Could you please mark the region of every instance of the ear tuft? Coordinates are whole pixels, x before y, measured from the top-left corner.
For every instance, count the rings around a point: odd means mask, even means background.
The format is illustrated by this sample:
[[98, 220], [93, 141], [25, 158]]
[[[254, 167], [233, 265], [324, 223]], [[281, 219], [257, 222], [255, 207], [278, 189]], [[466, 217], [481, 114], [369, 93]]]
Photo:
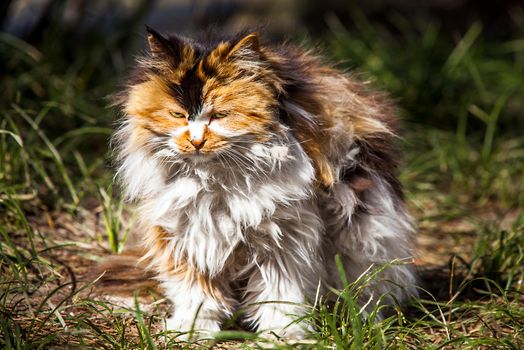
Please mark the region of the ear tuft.
[[146, 25], [146, 29], [149, 34], [147, 38], [149, 47], [151, 53], [154, 57], [167, 54], [169, 53], [173, 54], [173, 49], [168, 39], [163, 36], [159, 33], [150, 27]]
[[245, 56], [246, 54], [251, 55], [255, 54], [258, 55], [260, 51], [259, 40], [259, 36], [258, 32], [254, 32], [245, 36], [238, 41], [233, 47], [228, 54], [228, 58], [234, 56]]

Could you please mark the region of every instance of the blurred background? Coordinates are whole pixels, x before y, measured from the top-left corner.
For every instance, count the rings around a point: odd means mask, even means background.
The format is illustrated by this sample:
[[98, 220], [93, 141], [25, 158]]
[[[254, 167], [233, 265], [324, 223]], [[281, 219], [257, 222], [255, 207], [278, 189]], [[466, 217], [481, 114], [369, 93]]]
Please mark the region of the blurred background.
[[[108, 1], [92, 0], [4, 0], [0, 6], [0, 24], [3, 31], [1, 73], [13, 77], [15, 81], [2, 81], [2, 101], [10, 101], [24, 82], [17, 73], [27, 72], [28, 60], [36, 60], [51, 73], [68, 72], [98, 99], [116, 88], [110, 82], [121, 76], [139, 51], [144, 49], [144, 23], [164, 32], [175, 32], [190, 36], [211, 26], [215, 26], [227, 31], [234, 31], [247, 27], [263, 26], [265, 37], [274, 41], [285, 40], [318, 47], [343, 67], [356, 69], [371, 77], [398, 98], [409, 119], [442, 127], [455, 127], [461, 110], [471, 107], [472, 98], [477, 107], [487, 112], [498, 97], [505, 96], [502, 128], [515, 131], [514, 125], [523, 126], [522, 107], [522, 83], [522, 53], [524, 45], [524, 6], [521, 0], [482, 1], [468, 0], [370, 0], [366, 1], [308, 0], [165, 0], [151, 1], [129, 0]], [[34, 82], [31, 86], [22, 86], [38, 97], [54, 92]], [[23, 45], [17, 53], [12, 51], [18, 45]]]
[[[135, 55], [144, 49], [144, 23], [164, 32], [175, 32], [187, 35], [215, 26], [227, 31], [235, 31], [246, 27], [263, 26], [265, 36], [272, 41], [286, 40], [320, 48], [343, 67], [358, 70], [397, 97], [408, 119], [438, 127], [453, 128], [470, 114], [467, 130], [480, 128], [484, 123], [479, 114], [490, 112], [498, 98], [504, 99], [498, 127], [505, 131], [515, 131], [523, 126], [522, 55], [524, 48], [524, 5], [520, 0], [482, 1], [468, 0], [371, 0], [367, 1], [265, 0], [161, 0], [155, 1], [123, 0], [114, 1], [86, 0], [4, 0], [0, 6], [0, 25], [2, 30], [0, 74], [9, 76], [1, 84], [2, 102], [12, 101], [15, 96], [57, 99], [63, 102], [63, 108], [80, 108], [81, 113], [88, 111], [77, 105], [69, 88], [88, 93], [88, 101], [103, 107], [102, 98], [116, 89], [114, 83], [132, 63]], [[39, 82], [37, 77], [51, 77], [55, 73], [70, 76], [64, 87], [52, 81]], [[38, 67], [30, 85], [23, 78], [36, 63]], [[70, 120], [59, 127], [68, 129]]]
[[145, 23], [162, 32], [175, 32], [190, 36], [211, 26], [230, 31], [261, 25], [267, 41], [290, 41], [316, 50], [342, 69], [353, 71], [359, 79], [371, 80], [374, 87], [389, 92], [397, 102], [405, 129], [398, 141], [404, 153], [399, 175], [418, 226], [416, 259], [425, 289], [416, 317], [402, 321], [356, 327], [353, 318], [325, 312], [342, 325], [318, 332], [318, 340], [330, 346], [335, 338], [339, 347], [355, 344], [354, 348], [384, 348], [382, 340], [393, 347], [416, 349], [440, 347], [463, 349], [494, 348], [523, 348], [524, 222], [524, 3], [520, 0], [369, 0], [365, 1], [307, 0], [143, 0], [1, 0], [0, 11], [0, 348], [46, 348], [53, 346], [96, 348], [153, 348], [161, 327], [160, 311], [142, 314], [136, 301], [131, 308], [114, 310], [113, 305], [81, 296], [79, 279], [107, 254], [120, 253], [134, 225], [133, 206], [123, 203], [113, 179], [114, 169], [108, 143], [119, 112], [109, 106], [109, 96], [118, 91], [136, 56], [145, 50]]
[[[414, 166], [447, 186], [454, 184], [487, 198], [522, 197], [510, 183], [522, 169], [519, 141], [524, 127], [524, 4], [518, 0], [489, 1], [485, 0], [370, 0], [366, 1], [304, 0], [197, 0], [119, 1], [79, 0], [4, 0], [0, 6], [0, 105], [8, 115], [14, 104], [27, 112], [50, 114], [39, 119], [38, 124], [52, 140], [58, 136], [58, 144], [65, 149], [59, 153], [67, 158], [81, 143], [91, 151], [81, 154], [94, 161], [107, 152], [107, 138], [116, 113], [107, 107], [107, 97], [114, 93], [137, 55], [145, 49], [145, 23], [163, 32], [175, 32], [190, 36], [211, 26], [232, 31], [251, 26], [264, 26], [264, 36], [271, 41], [289, 41], [315, 48], [341, 67], [358, 72], [362, 79], [372, 79], [376, 87], [387, 91], [397, 100], [408, 132], [408, 145], [421, 152], [430, 150], [432, 155], [422, 159], [408, 159]], [[503, 175], [494, 172], [502, 166], [497, 160], [513, 163]], [[495, 190], [489, 187], [498, 181], [501, 187]]]

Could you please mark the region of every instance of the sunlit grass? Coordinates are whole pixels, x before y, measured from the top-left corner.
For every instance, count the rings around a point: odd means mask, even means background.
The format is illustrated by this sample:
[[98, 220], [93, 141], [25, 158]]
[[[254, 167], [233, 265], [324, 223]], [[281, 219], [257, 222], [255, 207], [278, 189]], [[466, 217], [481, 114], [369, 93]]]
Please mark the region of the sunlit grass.
[[[377, 322], [377, 309], [364, 311], [357, 301], [360, 289], [385, 267], [379, 267], [355, 283], [331, 292], [334, 301], [318, 300], [307, 318], [316, 326], [314, 334], [299, 347], [306, 349], [435, 349], [524, 348], [524, 320], [524, 216], [521, 209], [524, 202], [524, 142], [521, 136], [524, 86], [524, 51], [516, 38], [501, 42], [488, 39], [480, 22], [454, 41], [444, 38], [436, 21], [413, 24], [394, 14], [390, 19], [396, 31], [369, 22], [357, 12], [353, 29], [349, 30], [334, 18], [329, 19], [332, 32], [325, 40], [330, 54], [359, 69], [397, 97], [407, 122], [403, 147], [406, 151], [401, 178], [407, 189], [408, 198], [423, 219], [434, 222], [436, 231], [440, 223], [450, 220], [473, 220], [475, 243], [471, 250], [442, 263], [434, 277], [445, 292], [420, 289], [421, 299]], [[66, 63], [63, 49], [46, 44], [39, 49], [4, 33], [0, 37], [0, 55], [10, 73], [0, 81], [0, 270], [0, 347], [7, 349], [66, 348], [151, 349], [156, 348], [206, 348], [212, 345], [256, 349], [272, 346], [286, 350], [299, 345], [283, 341], [275, 344], [245, 330], [225, 330], [212, 339], [191, 344], [178, 341], [180, 334], [161, 330], [166, 314], [165, 302], [153, 294], [147, 302], [137, 296], [126, 305], [88, 294], [92, 280], [78, 280], [102, 255], [121, 252], [133, 221], [112, 184], [112, 172], [106, 147], [114, 114], [106, 107], [106, 96], [115, 90], [115, 73], [124, 71], [123, 61], [113, 56], [123, 57], [122, 48], [101, 38], [79, 49], [77, 61]], [[422, 203], [429, 201], [434, 205], [430, 216]], [[511, 216], [506, 222], [499, 221], [500, 213]]]

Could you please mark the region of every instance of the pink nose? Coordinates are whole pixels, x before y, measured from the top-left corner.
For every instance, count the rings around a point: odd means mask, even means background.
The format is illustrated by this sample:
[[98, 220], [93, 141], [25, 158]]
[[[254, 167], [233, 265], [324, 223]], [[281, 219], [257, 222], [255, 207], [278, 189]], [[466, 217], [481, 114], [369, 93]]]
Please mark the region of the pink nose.
[[202, 138], [196, 138], [194, 139], [190, 139], [191, 144], [195, 147], [196, 151], [197, 150], [201, 149], [204, 145], [206, 141], [206, 139]]

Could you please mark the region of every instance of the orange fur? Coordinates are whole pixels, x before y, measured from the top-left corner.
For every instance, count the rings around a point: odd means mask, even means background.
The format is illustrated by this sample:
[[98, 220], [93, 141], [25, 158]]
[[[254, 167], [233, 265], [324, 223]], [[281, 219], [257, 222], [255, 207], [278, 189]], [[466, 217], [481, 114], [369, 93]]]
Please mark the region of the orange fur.
[[210, 278], [196, 269], [185, 260], [179, 261], [174, 261], [168, 246], [169, 235], [161, 226], [154, 226], [145, 237], [145, 244], [147, 253], [142, 257], [142, 261], [146, 262], [149, 267], [154, 269], [162, 276], [168, 276], [177, 278], [189, 284], [199, 284], [204, 292], [224, 305], [229, 305], [234, 302], [228, 296], [231, 288], [218, 277], [214, 278]]
[[[248, 316], [261, 330], [288, 319], [266, 305], [251, 305], [273, 298], [284, 301], [313, 297], [316, 278], [338, 283], [329, 257], [341, 253], [353, 277], [362, 275], [366, 266], [381, 265], [384, 261], [409, 256], [411, 224], [403, 203], [401, 186], [394, 174], [397, 157], [392, 148], [395, 132], [394, 109], [386, 96], [368, 89], [367, 85], [325, 63], [315, 54], [290, 45], [275, 47], [261, 45], [257, 33], [222, 39], [212, 37], [194, 41], [174, 36], [165, 37], [149, 29], [150, 55], [141, 59], [124, 95], [119, 96], [126, 118], [117, 134], [121, 166], [118, 173], [126, 187], [127, 198], [140, 202], [139, 211], [147, 231], [144, 236], [146, 252], [144, 259], [157, 272], [168, 297], [179, 310], [168, 321], [168, 328], [183, 329], [189, 327], [186, 312], [196, 313], [196, 304], [203, 308], [204, 316], [198, 326], [218, 330], [222, 317], [232, 315], [236, 301], [250, 308]], [[393, 282], [415, 279], [409, 269], [398, 269], [391, 275]]]
[[[199, 57], [190, 45], [183, 45], [175, 69], [166, 63], [165, 57], [158, 57], [163, 48], [149, 35], [149, 41], [154, 58], [151, 64], [161, 71], [162, 75], [148, 74], [145, 81], [130, 88], [125, 110], [128, 115], [141, 120], [139, 126], [157, 133], [166, 133], [174, 128], [187, 125], [187, 121], [170, 117], [169, 111], [189, 114], [174, 98], [168, 84], [179, 84], [186, 73], [196, 67], [195, 76], [204, 82], [202, 88], [203, 103], [213, 107], [212, 112], [227, 114], [226, 119], [212, 121], [234, 131], [243, 131], [261, 136], [257, 140], [265, 140], [264, 134], [275, 129], [274, 111], [277, 107], [277, 96], [285, 93], [282, 79], [271, 70], [260, 67], [250, 74], [245, 72], [254, 69], [248, 64], [259, 56], [276, 65], [285, 64], [286, 58], [270, 47], [260, 46], [257, 33], [251, 33], [234, 42], [222, 41], [203, 57]], [[336, 179], [332, 168], [330, 130], [335, 124], [346, 128], [348, 136], [366, 142], [378, 138], [382, 139], [394, 137], [388, 120], [382, 120], [381, 116], [387, 119], [393, 113], [387, 98], [380, 94], [369, 92], [365, 85], [324, 64], [316, 56], [292, 47], [292, 59], [303, 63], [306, 73], [314, 77], [315, 89], [289, 97], [299, 102], [305, 110], [317, 117], [317, 125], [313, 128], [305, 124], [299, 119], [289, 121], [295, 136], [301, 143], [315, 166], [318, 183], [325, 187], [330, 187]], [[227, 139], [208, 132], [206, 136], [206, 143], [200, 152], [209, 153], [228, 147]], [[184, 132], [175, 141], [183, 152], [192, 153], [194, 149], [189, 140], [189, 133]], [[249, 60], [243, 60], [242, 55], [248, 55]]]
[[[176, 71], [171, 70], [167, 78], [153, 75], [148, 76], [146, 81], [131, 87], [125, 109], [126, 113], [139, 121], [139, 127], [159, 133], [167, 133], [175, 128], [188, 125], [187, 119], [170, 117], [170, 111], [188, 114], [184, 107], [179, 104], [169, 91], [168, 83], [176, 83], [192, 66], [197, 65], [196, 75], [202, 79], [207, 79], [202, 89], [203, 93], [204, 103], [213, 107], [213, 112], [225, 113], [227, 117], [221, 120], [214, 120], [213, 123], [219, 123], [229, 130], [261, 135], [260, 141], [265, 139], [264, 133], [274, 126], [275, 121], [271, 111], [275, 106], [273, 89], [248, 77], [244, 78], [231, 80], [230, 77], [239, 75], [239, 68], [233, 64], [225, 62], [231, 45], [223, 43], [210, 53], [206, 60], [206, 64], [220, 70], [219, 78], [224, 76], [225, 82], [215, 78], [207, 78], [203, 64], [204, 60], [196, 62], [193, 51], [187, 49], [183, 61]], [[227, 147], [227, 140], [208, 131], [205, 135], [206, 141], [200, 152], [206, 153], [213, 152]], [[195, 150], [191, 144], [188, 132], [183, 132], [174, 140], [182, 152], [191, 153]], [[232, 50], [237, 51], [241, 49], [237, 47]]]
[[[359, 141], [366, 147], [383, 153], [387, 160], [382, 163], [372, 155], [366, 158], [372, 170], [393, 172], [395, 162], [388, 158], [389, 146], [394, 135], [394, 112], [387, 97], [382, 94], [369, 91], [366, 83], [360, 82], [322, 62], [319, 58], [309, 52], [289, 46], [284, 56], [278, 49], [259, 45], [257, 33], [251, 33], [236, 41], [221, 41], [205, 54], [198, 54], [190, 44], [179, 42], [181, 46], [178, 61], [174, 63], [162, 53], [162, 44], [149, 37], [152, 55], [147, 67], [153, 66], [154, 70], [148, 69], [140, 83], [130, 85], [124, 107], [126, 114], [136, 125], [133, 143], [140, 145], [145, 144], [150, 134], [167, 134], [175, 129], [189, 126], [188, 118], [171, 117], [170, 112], [181, 113], [188, 117], [191, 111], [177, 99], [171, 85], [182, 84], [184, 77], [191, 73], [201, 84], [202, 105], [207, 106], [206, 114], [221, 113], [226, 117], [208, 121], [233, 132], [244, 132], [257, 136], [253, 139], [261, 143], [268, 140], [271, 133], [278, 132], [282, 122], [276, 113], [282, 98], [292, 101], [307, 113], [315, 117], [314, 124], [289, 112], [284, 112], [285, 122], [314, 165], [318, 185], [329, 189], [338, 179], [334, 169], [334, 164], [340, 156], [334, 146], [339, 141], [332, 138], [332, 129], [337, 128], [344, 131], [348, 140]], [[164, 236], [161, 229], [157, 228], [148, 239], [153, 250], [149, 255], [163, 256], [159, 269], [164, 272], [175, 268], [163, 252]], [[213, 153], [231, 146], [227, 138], [213, 132], [207, 125], [203, 136], [206, 141], [198, 152]], [[191, 143], [189, 130], [184, 130], [172, 138], [181, 153], [190, 154], [195, 153], [195, 146]], [[347, 181], [359, 194], [372, 185], [366, 174]], [[297, 84], [304, 78], [302, 84], [290, 90], [285, 76], [296, 74], [291, 70], [296, 66], [300, 73]], [[287, 66], [290, 71], [279, 75], [278, 68]], [[254, 64], [258, 59], [266, 63]]]

